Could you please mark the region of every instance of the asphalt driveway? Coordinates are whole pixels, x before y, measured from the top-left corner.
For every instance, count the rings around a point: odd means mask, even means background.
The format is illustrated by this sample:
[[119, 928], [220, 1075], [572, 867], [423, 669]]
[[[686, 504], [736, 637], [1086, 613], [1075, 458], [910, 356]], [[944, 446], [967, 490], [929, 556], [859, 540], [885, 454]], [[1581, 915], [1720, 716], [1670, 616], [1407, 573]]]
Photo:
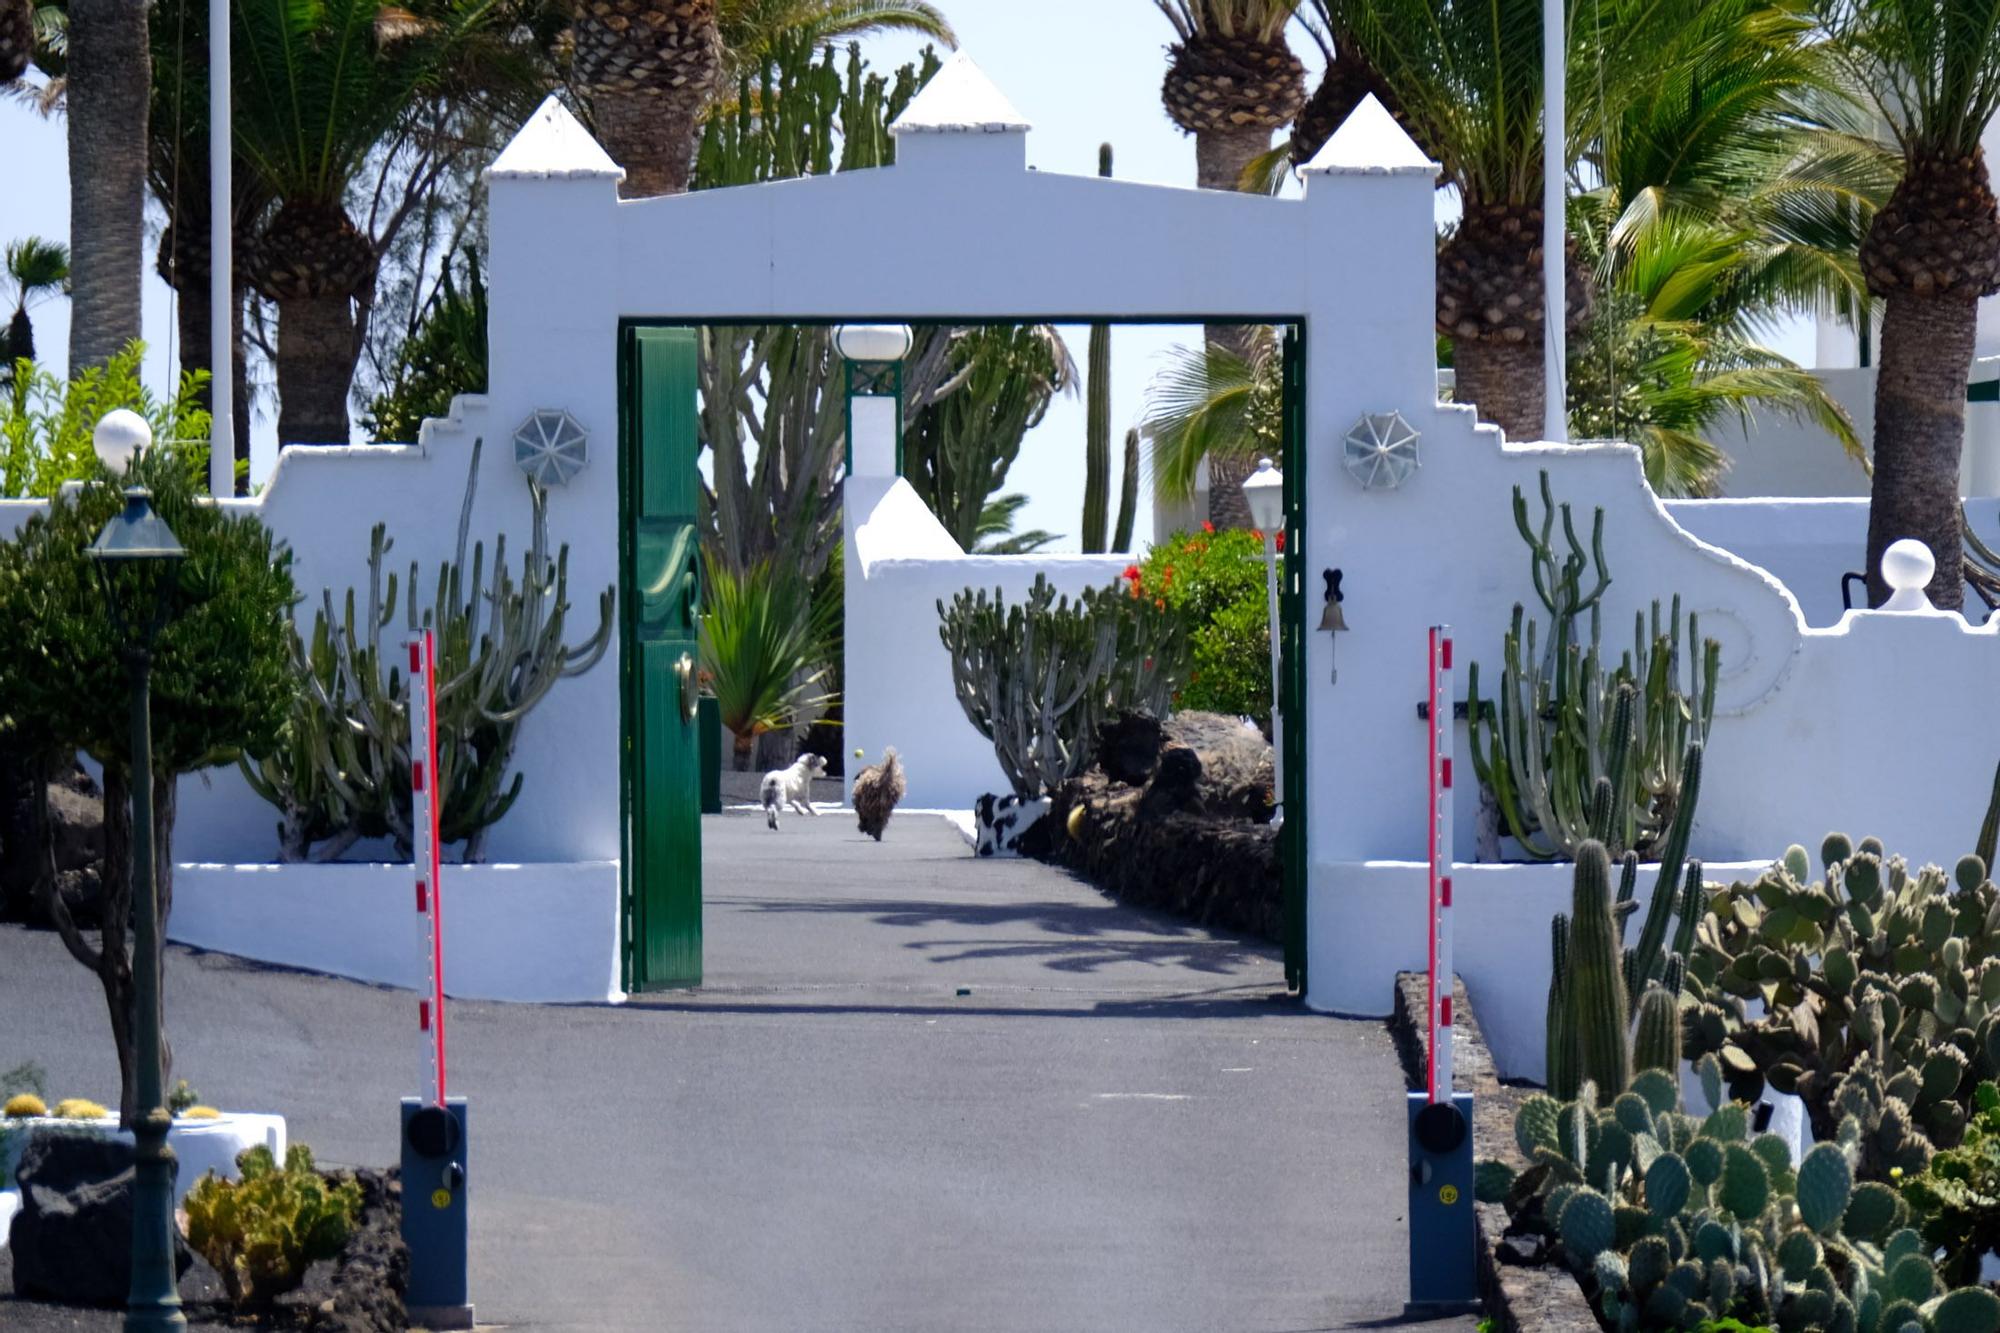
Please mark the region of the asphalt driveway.
[[[1383, 1027], [1310, 1015], [1286, 998], [1272, 950], [1123, 908], [1040, 864], [976, 860], [942, 819], [899, 816], [880, 846], [859, 836], [847, 816], [792, 817], [773, 835], [753, 813], [705, 820], [707, 986], [613, 1008], [454, 1004], [450, 1013], [452, 1083], [471, 1100], [474, 1296], [482, 1321], [543, 1330], [1295, 1330], [1376, 1327], [1399, 1322], [1404, 1291], [1402, 1083]], [[180, 1074], [222, 1107], [280, 1110], [325, 1162], [393, 1162], [398, 1098], [416, 1079], [407, 994], [173, 949], [167, 1011]], [[35, 1058], [59, 1095], [115, 1096], [115, 1068], [96, 983], [48, 936], [0, 928], [0, 1067]]]

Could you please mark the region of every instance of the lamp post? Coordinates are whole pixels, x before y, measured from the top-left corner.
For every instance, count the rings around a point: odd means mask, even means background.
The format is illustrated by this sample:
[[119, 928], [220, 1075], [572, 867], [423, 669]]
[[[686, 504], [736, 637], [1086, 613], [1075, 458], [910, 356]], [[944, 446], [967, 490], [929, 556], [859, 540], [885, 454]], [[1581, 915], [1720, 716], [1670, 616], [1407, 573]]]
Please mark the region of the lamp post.
[[834, 330], [834, 346], [846, 363], [847, 467], [850, 476], [896, 477], [902, 474], [902, 428], [903, 362], [913, 348], [914, 332], [907, 325], [843, 325]]
[[1267, 610], [1270, 644], [1272, 704], [1272, 728], [1276, 816], [1274, 822], [1281, 823], [1285, 815], [1284, 750], [1281, 707], [1281, 648], [1277, 562], [1277, 542], [1284, 520], [1283, 476], [1269, 458], [1262, 458], [1252, 474], [1241, 485], [1253, 523], [1263, 534], [1267, 580]]
[[[124, 490], [125, 509], [107, 524], [88, 551], [102, 581], [114, 630], [124, 640], [123, 655], [130, 682], [132, 866], [136, 1072], [134, 1217], [131, 1277], [124, 1328], [129, 1333], [160, 1333], [185, 1329], [174, 1262], [173, 1221], [174, 1154], [166, 1142], [172, 1119], [164, 1104], [161, 1020], [160, 927], [154, 857], [150, 709], [150, 675], [154, 645], [178, 564], [186, 553], [167, 524], [152, 509], [150, 490], [136, 485]], [[151, 441], [150, 431], [136, 414], [113, 412], [100, 422], [94, 441], [103, 462], [123, 470]], [[118, 594], [127, 572], [149, 568], [155, 571], [153, 603], [139, 624], [128, 623]]]

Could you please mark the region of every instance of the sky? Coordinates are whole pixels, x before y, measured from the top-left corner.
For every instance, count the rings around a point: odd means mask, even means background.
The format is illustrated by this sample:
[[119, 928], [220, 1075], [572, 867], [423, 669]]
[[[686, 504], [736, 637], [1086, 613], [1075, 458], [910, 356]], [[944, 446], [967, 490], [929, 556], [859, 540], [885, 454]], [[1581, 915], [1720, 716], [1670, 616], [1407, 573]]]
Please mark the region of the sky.
[[[1043, 171], [1094, 176], [1100, 143], [1112, 143], [1119, 178], [1190, 187], [1195, 175], [1193, 141], [1167, 120], [1158, 93], [1172, 31], [1156, 6], [1144, 0], [939, 0], [965, 48], [1031, 123], [1029, 162]], [[0, 192], [0, 244], [29, 234], [64, 239], [69, 225], [64, 122], [43, 120], [18, 102], [0, 101], [0, 178], [22, 187]], [[1084, 406], [1081, 396], [1060, 399], [1026, 441], [1005, 487], [1031, 496], [1020, 525], [1063, 535], [1051, 549], [1076, 550], [1083, 481]], [[1113, 450], [1143, 414], [1146, 389], [1169, 346], [1199, 341], [1198, 330], [1138, 325], [1113, 330]], [[143, 323], [149, 349], [148, 382], [164, 388], [172, 361], [172, 292], [154, 273], [150, 262], [161, 217], [153, 217], [148, 241]], [[46, 362], [60, 366], [68, 328], [66, 302], [55, 300], [34, 311], [37, 344]], [[876, 36], [863, 43], [875, 68], [889, 70], [918, 54], [924, 42], [902, 36]], [[275, 450], [273, 405], [266, 385], [253, 435], [253, 476], [262, 477]], [[1781, 339], [1780, 348], [1793, 356], [1810, 356], [1810, 337]], [[1084, 329], [1070, 336], [1074, 359], [1085, 362]], [[1142, 503], [1136, 537], [1150, 536], [1150, 507]], [[1295, 38], [1294, 47], [1312, 65], [1318, 56], [1311, 42]]]

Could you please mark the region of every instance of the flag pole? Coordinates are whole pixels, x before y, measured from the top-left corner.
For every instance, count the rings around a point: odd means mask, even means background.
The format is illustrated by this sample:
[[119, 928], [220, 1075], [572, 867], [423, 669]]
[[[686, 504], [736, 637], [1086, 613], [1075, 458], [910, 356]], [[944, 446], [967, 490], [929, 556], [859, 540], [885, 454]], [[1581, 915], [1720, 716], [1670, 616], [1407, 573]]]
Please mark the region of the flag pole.
[[234, 427], [235, 288], [233, 280], [233, 141], [231, 113], [231, 34], [229, 0], [209, 0], [208, 13], [210, 32], [209, 133], [211, 260], [210, 287], [211, 441], [209, 489], [217, 498], [235, 494], [235, 454]]
[[1566, 146], [1566, 37], [1563, 0], [1544, 0], [1543, 29], [1544, 99], [1544, 200], [1543, 272], [1545, 288], [1545, 440], [1552, 442], [1568, 442], [1569, 434], [1566, 406]]

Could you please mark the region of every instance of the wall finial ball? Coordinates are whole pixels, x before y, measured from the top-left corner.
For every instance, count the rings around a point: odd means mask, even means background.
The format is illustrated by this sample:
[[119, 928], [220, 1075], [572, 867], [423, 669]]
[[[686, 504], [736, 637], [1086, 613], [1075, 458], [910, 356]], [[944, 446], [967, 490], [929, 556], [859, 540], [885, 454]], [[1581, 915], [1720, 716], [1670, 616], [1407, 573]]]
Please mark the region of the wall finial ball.
[[137, 412], [122, 408], [106, 413], [95, 426], [93, 437], [94, 451], [101, 462], [116, 475], [124, 473], [134, 458], [152, 445], [153, 437], [149, 423]]
[[1893, 590], [1921, 589], [1927, 585], [1935, 573], [1935, 559], [1929, 547], [1921, 541], [1913, 538], [1904, 538], [1892, 543], [1885, 551], [1882, 560], [1882, 574], [1885, 583]]
[[1893, 593], [1882, 609], [1895, 610], [1912, 610], [1927, 609], [1930, 605], [1924, 590], [1935, 574], [1935, 559], [1929, 547], [1921, 541], [1913, 538], [1903, 538], [1892, 543], [1884, 552], [1881, 562], [1881, 576]]

